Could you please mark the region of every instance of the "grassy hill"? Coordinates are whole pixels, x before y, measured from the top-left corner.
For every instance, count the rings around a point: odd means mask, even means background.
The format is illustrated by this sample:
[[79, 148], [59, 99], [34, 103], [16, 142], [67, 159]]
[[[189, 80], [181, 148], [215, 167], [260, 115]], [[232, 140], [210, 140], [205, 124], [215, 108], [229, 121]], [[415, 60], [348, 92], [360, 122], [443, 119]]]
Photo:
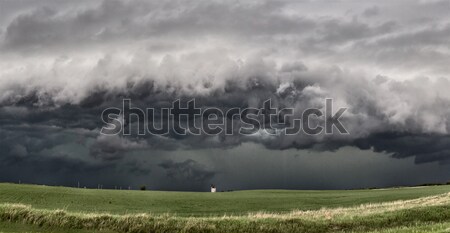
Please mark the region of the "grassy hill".
[[274, 212], [287, 212], [295, 209], [306, 210], [311, 210], [323, 208], [344, 207], [353, 206], [367, 203], [371, 203], [410, 199], [450, 192], [450, 185], [438, 186], [403, 188], [364, 190], [307, 191], [273, 190], [257, 190], [213, 193], [203, 192], [181, 192], [110, 190], [83, 189], [34, 185], [0, 184], [0, 203], [17, 203], [28, 204], [40, 209], [62, 209], [75, 212], [105, 212], [114, 214], [137, 213], [171, 213], [183, 216], [202, 216], [232, 214], [245, 214], [249, 212], [263, 211]]
[[38, 232], [43, 229], [47, 232], [89, 232], [101, 230], [107, 232], [170, 232], [174, 231], [197, 232], [291, 232], [362, 231], [390, 232], [416, 230], [419, 223], [423, 232], [435, 229], [447, 230], [450, 222], [450, 185], [436, 186], [367, 190], [312, 191], [260, 190], [213, 193], [147, 191], [109, 190], [82, 189], [33, 185], [0, 184], [0, 232]]

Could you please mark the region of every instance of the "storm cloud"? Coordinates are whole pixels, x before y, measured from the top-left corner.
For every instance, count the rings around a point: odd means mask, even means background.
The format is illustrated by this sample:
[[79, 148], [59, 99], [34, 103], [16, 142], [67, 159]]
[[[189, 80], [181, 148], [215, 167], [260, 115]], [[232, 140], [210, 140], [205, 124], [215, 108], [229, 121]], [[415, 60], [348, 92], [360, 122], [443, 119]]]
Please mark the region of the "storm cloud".
[[[449, 1], [346, 2], [340, 1], [248, 1], [244, 3], [221, 1], [64, 1], [45, 0], [37, 2], [0, 1], [0, 139], [2, 180], [72, 185], [80, 179], [88, 185], [148, 185], [156, 189], [204, 190], [210, 182], [226, 184], [226, 188], [347, 188], [364, 186], [364, 182], [353, 180], [315, 184], [304, 179], [282, 185], [279, 168], [269, 169], [267, 164], [288, 151], [295, 161], [295, 150], [302, 154], [327, 154], [332, 162], [338, 159], [330, 155], [349, 150], [364, 157], [377, 153], [385, 163], [392, 163], [392, 171], [404, 169], [404, 163], [411, 163], [419, 169], [448, 171], [450, 161], [450, 65], [450, 34]], [[182, 136], [173, 134], [163, 136], [145, 135], [100, 135], [102, 111], [109, 107], [121, 108], [124, 98], [131, 100], [134, 107], [168, 108], [175, 99], [194, 100], [199, 108], [216, 107], [224, 110], [235, 107], [260, 107], [267, 98], [278, 108], [293, 108], [298, 115], [308, 108], [324, 109], [325, 98], [332, 98], [336, 108], [348, 108], [341, 120], [350, 134], [290, 135], [268, 135], [261, 131], [253, 135]], [[429, 181], [418, 174], [409, 181], [399, 180], [382, 182], [373, 172], [366, 180], [366, 184], [381, 185], [410, 184]], [[234, 169], [250, 155], [255, 145], [264, 157], [254, 163], [252, 169]], [[258, 166], [274, 179], [238, 181], [235, 174], [251, 178]], [[232, 153], [237, 150], [243, 158], [214, 155]], [[448, 172], [440, 172], [436, 179], [442, 181], [450, 177]], [[348, 167], [348, 173], [353, 174], [363, 171]], [[335, 174], [335, 170], [329, 167], [323, 173]], [[211, 150], [215, 152], [207, 156], [197, 156]], [[314, 162], [315, 169], [320, 169], [320, 162]]]

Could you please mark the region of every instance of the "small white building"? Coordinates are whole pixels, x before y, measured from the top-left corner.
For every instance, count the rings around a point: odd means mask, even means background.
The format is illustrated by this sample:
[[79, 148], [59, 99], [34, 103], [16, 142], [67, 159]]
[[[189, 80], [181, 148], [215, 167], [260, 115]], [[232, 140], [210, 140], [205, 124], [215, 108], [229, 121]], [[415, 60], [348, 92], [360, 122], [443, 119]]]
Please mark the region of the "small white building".
[[215, 185], [212, 184], [211, 187], [211, 192], [214, 193], [216, 192], [216, 189]]

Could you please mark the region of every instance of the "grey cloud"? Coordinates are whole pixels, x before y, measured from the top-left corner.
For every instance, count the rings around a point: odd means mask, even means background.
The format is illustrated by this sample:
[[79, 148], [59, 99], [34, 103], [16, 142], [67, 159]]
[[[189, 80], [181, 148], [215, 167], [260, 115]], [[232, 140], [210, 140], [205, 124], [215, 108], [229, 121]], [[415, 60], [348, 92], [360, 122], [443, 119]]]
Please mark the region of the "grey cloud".
[[[261, 143], [272, 149], [286, 149], [290, 148], [328, 150], [351, 144], [354, 140], [363, 139], [373, 134], [396, 130], [415, 134], [428, 133], [447, 133], [449, 128], [448, 123], [448, 108], [442, 107], [449, 105], [446, 87], [448, 80], [444, 79], [433, 81], [421, 78], [402, 82], [389, 80], [386, 76], [384, 82], [375, 82], [338, 69], [322, 70], [311, 69], [299, 71], [295, 69], [288, 73], [286, 66], [282, 66], [279, 80], [270, 81], [272, 73], [276, 76], [277, 72], [276, 68], [268, 66], [264, 63], [243, 68], [241, 72], [248, 81], [230, 79], [221, 90], [206, 89], [206, 97], [195, 93], [188, 94], [192, 87], [174, 86], [179, 91], [186, 87], [185, 95], [156, 91], [151, 86], [148, 94], [141, 96], [145, 91], [134, 92], [134, 85], [117, 93], [104, 89], [105, 93], [98, 97], [94, 94], [91, 98], [99, 102], [91, 107], [54, 107], [38, 115], [27, 113], [18, 123], [27, 121], [66, 127], [94, 129], [102, 126], [98, 119], [90, 121], [90, 124], [83, 125], [79, 119], [99, 118], [101, 110], [107, 106], [121, 107], [121, 98], [131, 98], [138, 107], [145, 108], [150, 106], [157, 108], [170, 106], [170, 102], [177, 98], [187, 99], [196, 98], [199, 107], [213, 106], [225, 109], [235, 107], [261, 106], [263, 101], [271, 98], [278, 108], [295, 107], [297, 114], [310, 107], [323, 108], [325, 98], [332, 97], [338, 101], [343, 101], [338, 107], [348, 107], [348, 114], [344, 115], [343, 120], [351, 133], [346, 136], [336, 134], [313, 136], [300, 134], [291, 136], [283, 135], [272, 137], [255, 136], [251, 137], [237, 135], [233, 137], [222, 135], [206, 144], [203, 142], [207, 136], [185, 136], [169, 135], [169, 138], [147, 136], [142, 138], [142, 142], [129, 141], [125, 138], [99, 136], [90, 148], [91, 155], [108, 160], [119, 159], [128, 151], [152, 148], [182, 148], [227, 147], [239, 145], [241, 142], [250, 141]], [[432, 89], [436, 91], [419, 97], [414, 93], [428, 90]], [[37, 110], [22, 107], [14, 111], [33, 112]], [[289, 87], [281, 92], [283, 86]], [[353, 88], [352, 92], [344, 91]], [[252, 74], [256, 69], [258, 74]], [[13, 111], [9, 106], [7, 111]]]
[[30, 46], [38, 48], [44, 46], [51, 46], [55, 44], [66, 43], [74, 43], [86, 40], [98, 43], [103, 40], [102, 36], [117, 27], [119, 31], [126, 25], [124, 20], [116, 16], [123, 16], [129, 14], [133, 14], [133, 8], [127, 7], [119, 1], [105, 1], [97, 7], [89, 9], [80, 9], [74, 8], [74, 11], [58, 11], [46, 6], [37, 8], [27, 13], [23, 13], [16, 16], [6, 28], [5, 37], [5, 46], [17, 49], [24, 47]]
[[422, 29], [414, 32], [408, 32], [400, 33], [381, 38], [372, 42], [368, 45], [374, 44], [373, 45], [387, 48], [387, 47], [391, 48], [400, 49], [407, 47], [414, 47], [428, 45], [437, 46], [449, 43], [448, 42], [448, 36], [450, 33], [450, 25], [447, 24], [443, 25], [435, 25], [431, 27]]
[[6, 28], [5, 37], [5, 47], [12, 47], [16, 49], [29, 46], [37, 48], [42, 46], [49, 47], [65, 43], [82, 45], [86, 43], [96, 44], [132, 38], [144, 39], [158, 37], [165, 35], [172, 35], [195, 36], [199, 33], [214, 34], [231, 34], [237, 32], [245, 35], [262, 34], [271, 35], [281, 33], [292, 33], [301, 28], [312, 29], [314, 22], [300, 18], [290, 18], [276, 12], [287, 4], [280, 2], [266, 2], [243, 4], [229, 4], [213, 1], [201, 1], [195, 2], [177, 1], [156, 3], [152, 2], [139, 1], [134, 2], [112, 1], [104, 1], [97, 6], [88, 8], [78, 8], [74, 7], [67, 11], [53, 10], [49, 7], [40, 7], [27, 13], [18, 14]]
[[371, 6], [373, 7], [370, 7], [364, 10], [363, 15], [363, 16], [368, 17], [372, 17], [377, 16], [380, 12], [380, 8], [376, 6]]
[[320, 45], [340, 45], [338, 44], [353, 42], [361, 39], [384, 35], [390, 33], [395, 29], [396, 23], [393, 21], [385, 22], [379, 25], [369, 25], [365, 23], [357, 21], [357, 17], [348, 22], [334, 19], [327, 20], [319, 27], [317, 35], [318, 39], [309, 40]]
[[[132, 185], [136, 186], [141, 184], [134, 179], [139, 176], [142, 181], [149, 174], [151, 170], [147, 162], [139, 162], [134, 158], [125, 157], [121, 160], [114, 160], [110, 158], [120, 153], [131, 152], [140, 148], [138, 144], [116, 138], [116, 143], [123, 143], [115, 146], [116, 150], [112, 153], [112, 149], [108, 151], [97, 151], [98, 157], [92, 157], [90, 153], [90, 145], [95, 145], [97, 133], [84, 129], [66, 129], [55, 127], [33, 125], [35, 126], [2, 126], [0, 133], [1, 140], [0, 145], [1, 154], [0, 159], [1, 181], [16, 182], [28, 182], [42, 184], [63, 185], [76, 186], [77, 180], [81, 182], [83, 186], [96, 187], [98, 183], [110, 188], [116, 185]], [[124, 148], [129, 149], [124, 152]]]
[[212, 171], [209, 171], [205, 166], [193, 160], [189, 159], [182, 162], [176, 162], [169, 160], [163, 162], [158, 165], [165, 170], [168, 177], [178, 180], [191, 180], [195, 182], [203, 182], [208, 180], [212, 178], [216, 174]]
[[381, 134], [371, 135], [369, 138], [357, 140], [355, 144], [362, 149], [372, 149], [377, 152], [388, 152], [395, 158], [402, 158], [414, 156], [416, 163], [423, 163], [439, 161], [443, 163], [450, 161], [450, 154], [449, 137], [441, 135], [431, 135], [427, 134], [423, 135], [416, 135], [396, 133], [385, 133]]
[[90, 152], [91, 156], [105, 160], [116, 160], [122, 158], [126, 152], [137, 150], [142, 150], [148, 148], [146, 141], [140, 140], [131, 140], [127, 138], [116, 135], [101, 135], [96, 138], [94, 143], [90, 146]]
[[[375, 7], [372, 2], [351, 3], [339, 2], [328, 8], [329, 1], [269, 1], [244, 3], [213, 1], [102, 1], [73, 1], [63, 2], [48, 0], [24, 5], [10, 1], [0, 2], [0, 27], [2, 31], [0, 45], [0, 144], [3, 163], [17, 168], [22, 164], [28, 169], [35, 164], [37, 169], [52, 171], [62, 174], [86, 172], [98, 176], [101, 181], [112, 181], [105, 173], [118, 173], [113, 177], [123, 183], [146, 184], [149, 175], [161, 178], [161, 182], [152, 183], [155, 187], [177, 189], [198, 190], [221, 174], [214, 171], [216, 163], [205, 163], [194, 158], [162, 159], [159, 154], [219, 149], [225, 151], [243, 147], [247, 142], [262, 145], [275, 155], [294, 149], [316, 152], [329, 151], [337, 152], [349, 146], [388, 154], [395, 158], [422, 163], [438, 162], [444, 165], [448, 163], [448, 136], [450, 131], [449, 50], [448, 1], [400, 1], [393, 3], [378, 2]], [[107, 137], [98, 134], [103, 124], [99, 116], [106, 107], [121, 107], [123, 98], [130, 98], [136, 107], [169, 107], [174, 99], [195, 99], [200, 107], [217, 107], [224, 110], [234, 107], [260, 107], [263, 101], [270, 98], [278, 108], [291, 107], [299, 113], [310, 107], [323, 108], [324, 98], [334, 98], [336, 108], [345, 107], [349, 109], [342, 119], [350, 135], [287, 135], [269, 136], [261, 132], [252, 136], [182, 136], [171, 134], [165, 137], [136, 135]], [[136, 154], [151, 158], [145, 163]], [[118, 178], [124, 172], [131, 175]], [[170, 179], [174, 184], [165, 184]]]

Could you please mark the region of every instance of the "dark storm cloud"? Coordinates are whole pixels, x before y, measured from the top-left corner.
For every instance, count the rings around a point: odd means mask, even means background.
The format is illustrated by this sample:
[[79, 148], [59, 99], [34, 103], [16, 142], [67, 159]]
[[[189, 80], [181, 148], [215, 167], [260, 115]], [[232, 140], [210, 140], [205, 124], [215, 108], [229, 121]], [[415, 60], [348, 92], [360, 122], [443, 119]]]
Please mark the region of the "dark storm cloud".
[[140, 185], [134, 181], [134, 176], [147, 176], [150, 172], [150, 166], [145, 162], [139, 162], [135, 159], [129, 159], [113, 162], [112, 157], [117, 156], [126, 148], [133, 149], [141, 146], [126, 139], [111, 138], [107, 140], [115, 141], [112, 150], [96, 152], [94, 158], [89, 148], [94, 151], [103, 145], [102, 139], [96, 138], [99, 133], [83, 129], [66, 129], [54, 126], [24, 125], [14, 125], [12, 126], [2, 126], [0, 132], [1, 142], [0, 140], [1, 159], [0, 172], [2, 181], [16, 182], [20, 181], [25, 182], [75, 186], [77, 181], [82, 181], [83, 186], [96, 187], [98, 183], [106, 184], [110, 188], [116, 185]]
[[[349, 109], [343, 120], [350, 131], [351, 135], [321, 135], [316, 137], [308, 135], [282, 135], [265, 137], [264, 133], [251, 136], [226, 136], [222, 134], [215, 138], [204, 135], [200, 136], [181, 136], [172, 133], [167, 137], [144, 136], [139, 140], [116, 136], [111, 137], [99, 136], [93, 141], [90, 150], [91, 156], [107, 160], [121, 159], [129, 151], [153, 148], [168, 149], [183, 148], [187, 149], [236, 146], [245, 141], [261, 143], [272, 149], [287, 149], [292, 148], [322, 150], [334, 150], [347, 145], [352, 145], [355, 140], [364, 140], [373, 133], [388, 132], [394, 130], [434, 134], [448, 131], [448, 108], [441, 108], [450, 104], [445, 100], [430, 94], [430, 99], [417, 99], [416, 92], [432, 88], [439, 94], [445, 95], [446, 79], [437, 82], [424, 79], [400, 82], [386, 79], [378, 81], [360, 77], [351, 77], [355, 74], [334, 68], [323, 71], [309, 69], [301, 63], [287, 63], [279, 69], [261, 61], [241, 67], [244, 80], [228, 80], [224, 85], [222, 90], [205, 90], [209, 94], [205, 97], [198, 94], [190, 87], [172, 85], [165, 88], [179, 90], [172, 92], [159, 91], [152, 85], [144, 85], [138, 89], [139, 82], [129, 82], [127, 86], [120, 91], [100, 89], [76, 104], [54, 105], [43, 107], [36, 106], [36, 98], [22, 98], [12, 106], [5, 106], [1, 112], [5, 121], [11, 124], [19, 124], [23, 123], [48, 125], [60, 127], [60, 131], [69, 128], [92, 130], [103, 126], [99, 118], [101, 111], [108, 106], [122, 108], [122, 98], [129, 98], [133, 100], [133, 106], [142, 108], [151, 107], [159, 108], [172, 106], [170, 102], [177, 98], [186, 99], [195, 98], [198, 107], [213, 106], [225, 110], [232, 107], [261, 107], [264, 100], [271, 99], [277, 108], [292, 107], [296, 109], [297, 115], [307, 108], [314, 107], [323, 108], [325, 98], [331, 97], [344, 102]], [[399, 99], [391, 99], [383, 104], [385, 96], [395, 94]], [[327, 75], [331, 72], [336, 72], [331, 76], [335, 79], [329, 82]], [[352, 88], [354, 92], [342, 94], [342, 91]], [[293, 81], [286, 82], [282, 80], [285, 76]], [[411, 105], [404, 101], [416, 99]], [[270, 81], [272, 75], [281, 77]], [[12, 118], [11, 114], [16, 114], [20, 117]], [[211, 139], [205, 144], [205, 139]]]
[[197, 162], [191, 159], [189, 159], [182, 162], [175, 162], [171, 160], [162, 161], [158, 166], [164, 169], [168, 178], [174, 182], [180, 183], [180, 184], [184, 183], [188, 183], [192, 188], [192, 185], [204, 188], [211, 180], [215, 176], [215, 172], [210, 170], [204, 165]]
[[391, 154], [395, 158], [404, 158], [414, 156], [415, 158], [415, 163], [424, 163], [438, 161], [442, 163], [448, 162], [450, 159], [450, 137], [447, 135], [438, 135], [422, 134], [416, 135], [397, 133], [385, 133], [372, 135], [369, 138], [356, 140], [355, 144], [362, 149], [372, 149], [376, 152], [386, 152]]
[[[44, 171], [46, 181], [73, 183], [73, 177], [64, 181], [64, 174], [74, 173], [89, 181], [87, 173], [110, 185], [118, 181], [128, 185], [146, 185], [148, 175], [162, 180], [151, 183], [155, 187], [171, 189], [202, 190], [204, 185], [219, 176], [215, 169], [223, 169], [217, 164], [198, 160], [194, 155], [179, 159], [167, 158], [163, 154], [191, 153], [214, 149], [228, 151], [253, 143], [263, 146], [274, 155], [295, 149], [321, 153], [325, 151], [337, 152], [349, 146], [361, 148], [363, 154], [370, 150], [406, 160], [413, 158], [416, 164], [432, 162], [449, 163], [450, 108], [449, 53], [447, 46], [450, 33], [448, 19], [448, 1], [430, 1], [362, 2], [354, 5], [350, 2], [294, 1], [248, 1], [244, 3], [217, 1], [73, 1], [63, 2], [50, 0], [23, 4], [11, 1], [0, 2], [0, 145], [3, 164], [22, 170]], [[187, 100], [194, 99], [200, 108], [215, 107], [225, 110], [235, 107], [259, 107], [269, 98], [276, 108], [294, 108], [297, 116], [309, 107], [324, 109], [324, 98], [334, 98], [335, 109], [342, 107], [349, 108], [341, 120], [351, 134], [309, 135], [270, 135], [261, 130], [253, 135], [182, 136], [174, 134], [166, 136], [139, 135], [107, 136], [98, 134], [103, 124], [99, 115], [107, 107], [121, 108], [123, 98], [131, 99], [133, 107], [169, 107], [175, 99]], [[3, 172], [3, 177], [13, 177], [14, 168]], [[124, 120], [126, 126], [137, 127], [137, 123]], [[51, 178], [51, 172], [61, 174], [61, 178]], [[265, 167], [262, 161], [255, 166]], [[24, 171], [24, 177], [32, 175]]]
[[110, 136], [100, 135], [96, 140], [94, 144], [90, 148], [90, 153], [92, 156], [106, 160], [114, 160], [119, 159], [123, 157], [125, 152], [133, 150], [142, 149], [148, 148], [145, 141], [132, 141], [122, 137], [116, 136]]

